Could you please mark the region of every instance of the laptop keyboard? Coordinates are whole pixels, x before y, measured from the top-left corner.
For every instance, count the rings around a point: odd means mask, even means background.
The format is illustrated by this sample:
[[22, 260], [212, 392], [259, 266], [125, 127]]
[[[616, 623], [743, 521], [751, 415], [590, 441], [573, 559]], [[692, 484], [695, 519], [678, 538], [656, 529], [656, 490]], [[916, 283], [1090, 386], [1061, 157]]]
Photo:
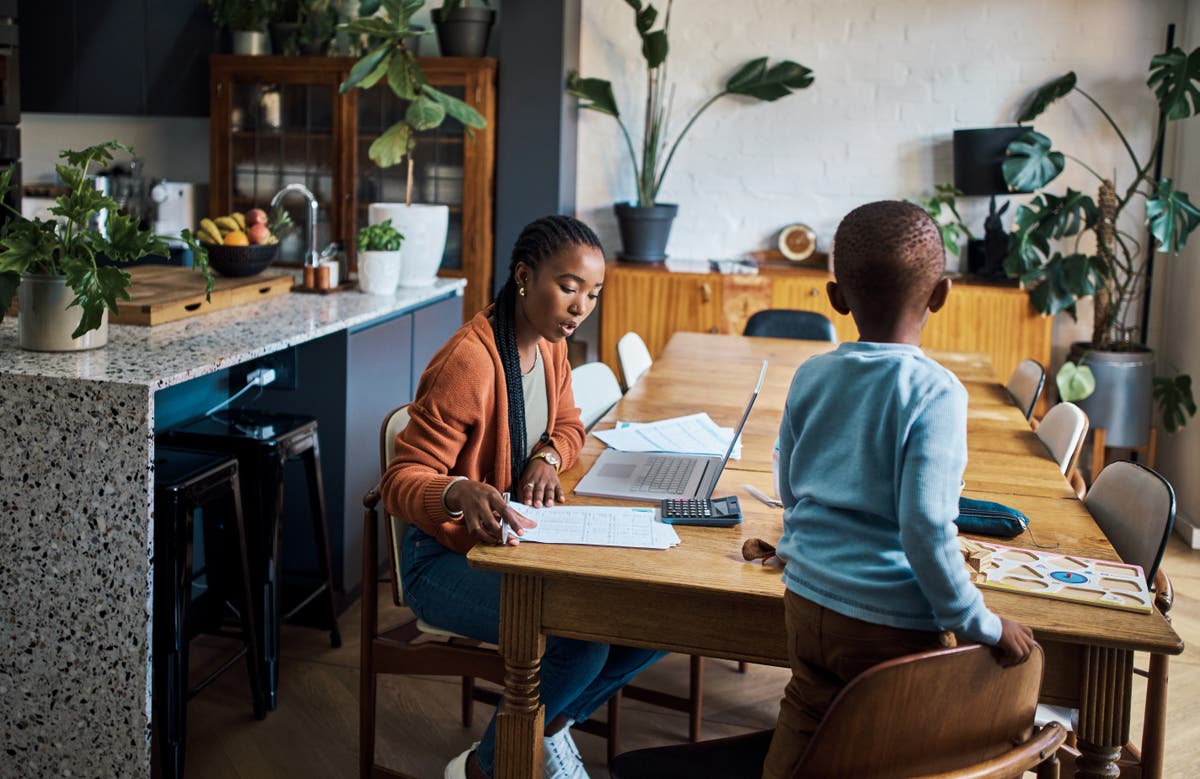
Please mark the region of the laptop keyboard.
[[651, 457], [648, 461], [648, 467], [639, 479], [630, 488], [637, 492], [656, 492], [672, 494], [678, 494], [682, 491], [698, 461], [694, 459], [673, 457]]

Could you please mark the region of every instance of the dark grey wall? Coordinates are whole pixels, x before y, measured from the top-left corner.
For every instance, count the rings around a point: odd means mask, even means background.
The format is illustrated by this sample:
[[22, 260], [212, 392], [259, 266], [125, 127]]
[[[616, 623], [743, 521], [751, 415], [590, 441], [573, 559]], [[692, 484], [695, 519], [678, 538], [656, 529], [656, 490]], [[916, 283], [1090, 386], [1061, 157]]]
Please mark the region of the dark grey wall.
[[564, 90], [567, 73], [579, 67], [580, 0], [503, 0], [497, 56], [500, 62], [498, 86], [495, 271], [494, 289], [498, 290], [507, 278], [511, 249], [523, 225], [547, 213], [574, 213], [577, 109]]

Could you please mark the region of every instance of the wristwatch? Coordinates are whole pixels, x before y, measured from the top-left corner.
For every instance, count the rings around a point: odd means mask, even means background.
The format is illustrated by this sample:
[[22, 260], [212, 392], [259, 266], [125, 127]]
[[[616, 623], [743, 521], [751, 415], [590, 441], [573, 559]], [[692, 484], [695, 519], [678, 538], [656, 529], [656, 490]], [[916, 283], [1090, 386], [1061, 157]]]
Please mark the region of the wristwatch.
[[555, 468], [556, 472], [560, 470], [561, 466], [561, 460], [557, 453], [552, 448], [543, 448], [530, 456], [530, 461], [537, 459], [542, 459]]

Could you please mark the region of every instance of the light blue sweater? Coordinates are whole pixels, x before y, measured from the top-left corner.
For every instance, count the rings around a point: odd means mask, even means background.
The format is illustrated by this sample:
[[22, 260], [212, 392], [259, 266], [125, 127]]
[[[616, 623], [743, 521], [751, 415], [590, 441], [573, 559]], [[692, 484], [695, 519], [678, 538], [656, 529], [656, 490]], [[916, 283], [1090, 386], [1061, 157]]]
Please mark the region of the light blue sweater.
[[808, 359], [796, 372], [787, 398], [780, 434], [780, 496], [785, 507], [784, 530], [777, 552], [786, 563], [784, 581], [791, 591], [846, 616], [898, 628], [953, 631], [970, 640], [994, 645], [1001, 633], [1000, 620], [987, 609], [977, 588], [969, 581], [956, 540], [960, 483], [966, 463], [966, 391], [953, 375], [912, 346], [869, 342], [842, 343], [836, 351]]

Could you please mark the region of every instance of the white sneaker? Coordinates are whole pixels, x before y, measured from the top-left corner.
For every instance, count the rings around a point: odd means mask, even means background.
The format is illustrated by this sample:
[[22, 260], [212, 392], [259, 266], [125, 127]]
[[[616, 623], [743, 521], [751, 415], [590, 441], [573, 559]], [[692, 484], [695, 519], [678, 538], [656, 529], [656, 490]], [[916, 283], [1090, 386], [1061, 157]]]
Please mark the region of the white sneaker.
[[571, 737], [569, 727], [564, 727], [556, 733], [550, 736], [546, 736], [543, 741], [544, 779], [589, 779], [577, 747]]
[[453, 759], [446, 765], [442, 779], [467, 779], [467, 762], [471, 754], [478, 746], [479, 742], [475, 742], [472, 746]]

